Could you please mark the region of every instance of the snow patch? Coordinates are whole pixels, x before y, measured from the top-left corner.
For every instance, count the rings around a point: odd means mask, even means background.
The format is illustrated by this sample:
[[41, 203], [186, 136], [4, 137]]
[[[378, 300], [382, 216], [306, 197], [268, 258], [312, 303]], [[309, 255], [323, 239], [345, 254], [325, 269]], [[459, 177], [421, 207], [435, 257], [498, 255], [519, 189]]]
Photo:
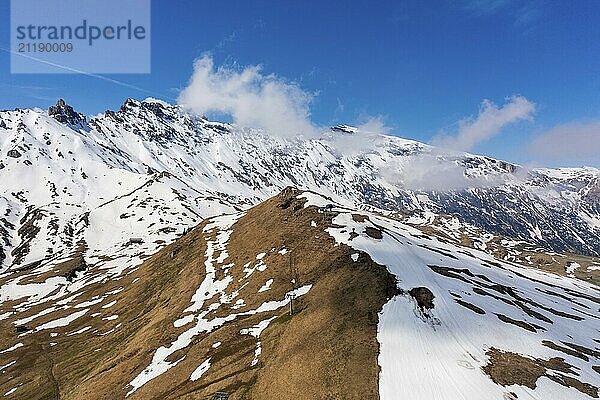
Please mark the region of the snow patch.
[[573, 274], [575, 271], [576, 270], [581, 267], [580, 264], [579, 264], [575, 262], [570, 262], [566, 264], [565, 268], [565, 272], [570, 276], [574, 276]]
[[192, 314], [188, 315], [187, 315], [173, 322], [174, 327], [178, 328], [186, 325], [190, 323], [194, 320], [195, 316]]
[[10, 363], [4, 365], [0, 365], [0, 371], [1, 371], [8, 368], [16, 363], [16, 360], [15, 360], [11, 362], [8, 362]]
[[10, 352], [24, 346], [23, 343], [19, 342], [11, 347], [4, 350], [0, 351], [0, 355], [1, 354], [5, 353]]
[[[276, 317], [276, 316], [267, 319], [260, 322], [256, 325], [250, 328], [245, 328], [240, 330], [240, 334], [245, 335], [249, 335], [253, 336], [259, 340], [260, 335], [269, 325]], [[260, 356], [262, 352], [261, 342], [262, 341], [258, 340], [255, 350], [255, 354], [250, 366], [255, 366], [259, 361], [258, 357]]]
[[190, 379], [191, 381], [195, 381], [197, 380], [203, 375], [207, 372], [211, 365], [210, 360], [212, 359], [210, 358], [206, 360], [191, 373]]
[[270, 288], [274, 280], [275, 279], [270, 279], [265, 282], [265, 284], [258, 290], [258, 294], [259, 293], [266, 291], [271, 289]]
[[115, 305], [118, 302], [115, 300], [113, 301], [112, 301], [102, 306], [102, 309], [106, 309], [111, 307]]
[[84, 310], [72, 313], [71, 315], [51, 321], [41, 325], [35, 328], [36, 333], [38, 331], [68, 326], [70, 323], [84, 315], [90, 310], [85, 308]]

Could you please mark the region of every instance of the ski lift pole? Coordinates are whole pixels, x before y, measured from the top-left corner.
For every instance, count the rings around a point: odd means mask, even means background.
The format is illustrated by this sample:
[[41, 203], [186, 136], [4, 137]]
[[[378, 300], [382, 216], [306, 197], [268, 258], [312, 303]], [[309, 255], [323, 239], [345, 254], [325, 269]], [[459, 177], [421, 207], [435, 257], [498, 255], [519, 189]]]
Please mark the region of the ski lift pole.
[[289, 315], [292, 316], [293, 314], [293, 302], [296, 297], [296, 272], [294, 264], [294, 253], [290, 252], [288, 260], [289, 262], [289, 271], [291, 279], [292, 291], [286, 294], [286, 298], [289, 299]]
[[295, 291], [293, 291], [286, 294], [286, 298], [289, 299], [289, 315], [292, 316], [293, 314], [293, 301], [296, 297], [296, 295]]

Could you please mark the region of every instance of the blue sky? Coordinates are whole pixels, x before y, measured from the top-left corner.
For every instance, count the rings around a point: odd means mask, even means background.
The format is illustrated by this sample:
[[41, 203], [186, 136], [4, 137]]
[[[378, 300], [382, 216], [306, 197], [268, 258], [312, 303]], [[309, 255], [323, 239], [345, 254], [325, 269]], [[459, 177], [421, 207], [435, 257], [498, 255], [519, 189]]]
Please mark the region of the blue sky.
[[[421, 1], [393, 1], [368, 4], [362, 1], [312, 1], [292, 2], [270, 1], [152, 1], [152, 73], [147, 75], [109, 75], [114, 79], [142, 88], [144, 92], [87, 76], [75, 75], [10, 75], [9, 54], [0, 51], [0, 108], [47, 107], [61, 96], [87, 115], [118, 108], [126, 97], [143, 98], [151, 95], [174, 103], [192, 75], [194, 61], [209, 51], [216, 68], [223, 65], [232, 70], [240, 70], [249, 65], [262, 65], [262, 75], [275, 74], [283, 81], [294, 83], [313, 97], [310, 104], [311, 120], [319, 126], [341, 123], [357, 124], [377, 115], [399, 136], [430, 142], [441, 134], [459, 135], [467, 117], [476, 122], [486, 98], [501, 110], [511, 96], [521, 96], [536, 107], [523, 118], [515, 118], [494, 128], [492, 134], [470, 146], [467, 150], [522, 163], [534, 162], [551, 165], [600, 165], [595, 153], [579, 156], [580, 149], [599, 147], [600, 93], [600, 2], [592, 0], [546, 2], [531, 0], [464, 0], [427, 2], [426, 8]], [[565, 143], [582, 142], [566, 156], [552, 155], [552, 148]], [[9, 48], [9, 27], [7, 22], [0, 25], [0, 47]], [[0, 0], [0, 14], [9, 19], [9, 1]], [[588, 140], [597, 140], [592, 146], [585, 146]]]

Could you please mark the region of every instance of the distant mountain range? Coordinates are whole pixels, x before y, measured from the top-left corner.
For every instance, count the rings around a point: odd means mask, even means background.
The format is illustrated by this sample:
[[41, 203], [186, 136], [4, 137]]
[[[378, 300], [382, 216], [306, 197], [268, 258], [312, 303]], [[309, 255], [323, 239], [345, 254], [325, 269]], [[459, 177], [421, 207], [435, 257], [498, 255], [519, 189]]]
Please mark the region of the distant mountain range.
[[[249, 207], [277, 193], [288, 185], [314, 190], [361, 207], [407, 215], [453, 215], [461, 221], [492, 233], [530, 242], [551, 250], [598, 256], [600, 252], [600, 171], [591, 168], [549, 169], [524, 170], [513, 164], [465, 153], [449, 154], [424, 144], [391, 136], [371, 135], [355, 138], [360, 133], [348, 126], [336, 127], [322, 138], [307, 140], [268, 135], [259, 130], [245, 129], [196, 117], [175, 106], [151, 99], [140, 102], [129, 98], [117, 112], [109, 111], [88, 120], [61, 100], [46, 113], [39, 110], [0, 111], [0, 196], [2, 252], [0, 258], [3, 268], [23, 266], [50, 256], [58, 257], [73, 250], [81, 240], [89, 240], [89, 247], [114, 245], [132, 236], [152, 236], [163, 230], [178, 232], [208, 216]], [[163, 207], [151, 206], [152, 201], [164, 203]]]

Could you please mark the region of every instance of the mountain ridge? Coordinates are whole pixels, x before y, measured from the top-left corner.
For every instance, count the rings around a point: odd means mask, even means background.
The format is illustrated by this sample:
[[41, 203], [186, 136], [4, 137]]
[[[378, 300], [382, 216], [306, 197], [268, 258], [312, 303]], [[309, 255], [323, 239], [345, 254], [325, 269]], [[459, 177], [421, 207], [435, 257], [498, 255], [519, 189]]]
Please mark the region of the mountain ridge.
[[[6, 210], [0, 230], [4, 244], [0, 262], [5, 268], [16, 261], [12, 251], [36, 244], [35, 231], [22, 227], [39, 224], [42, 218], [59, 224], [59, 231], [70, 231], [91, 209], [104, 206], [117, 197], [126, 195], [151, 180], [153, 174], [168, 173], [177, 184], [157, 190], [184, 191], [190, 195], [175, 196], [181, 208], [188, 210], [179, 230], [215, 213], [246, 208], [276, 194], [286, 186], [304, 187], [331, 195], [337, 201], [371, 209], [408, 215], [454, 215], [461, 221], [498, 235], [535, 243], [552, 251], [580, 253], [593, 256], [600, 255], [600, 186], [597, 169], [545, 169], [526, 171], [516, 165], [466, 153], [441, 154], [428, 145], [400, 138], [354, 132], [350, 135], [333, 130], [322, 138], [306, 140], [273, 136], [261, 131], [210, 121], [158, 100], [138, 101], [129, 98], [117, 112], [109, 111], [90, 118], [84, 117], [62, 101], [48, 113], [32, 110], [0, 112], [1, 123], [7, 128], [0, 128], [0, 176], [4, 182], [0, 199]], [[440, 175], [456, 181], [454, 190], [434, 190], [406, 189], [407, 185], [427, 184], [439, 179]], [[74, 214], [66, 221], [47, 208], [58, 201], [65, 204], [61, 211], [71, 208]], [[66, 237], [61, 244], [71, 249], [82, 237]], [[19, 266], [40, 258], [36, 256], [17, 258]], [[120, 229], [135, 237], [137, 228], [120, 225]], [[353, 145], [365, 141], [364, 149], [352, 149], [345, 140]], [[17, 232], [21, 229], [30, 233], [24, 237]], [[40, 182], [33, 188], [27, 182]]]

